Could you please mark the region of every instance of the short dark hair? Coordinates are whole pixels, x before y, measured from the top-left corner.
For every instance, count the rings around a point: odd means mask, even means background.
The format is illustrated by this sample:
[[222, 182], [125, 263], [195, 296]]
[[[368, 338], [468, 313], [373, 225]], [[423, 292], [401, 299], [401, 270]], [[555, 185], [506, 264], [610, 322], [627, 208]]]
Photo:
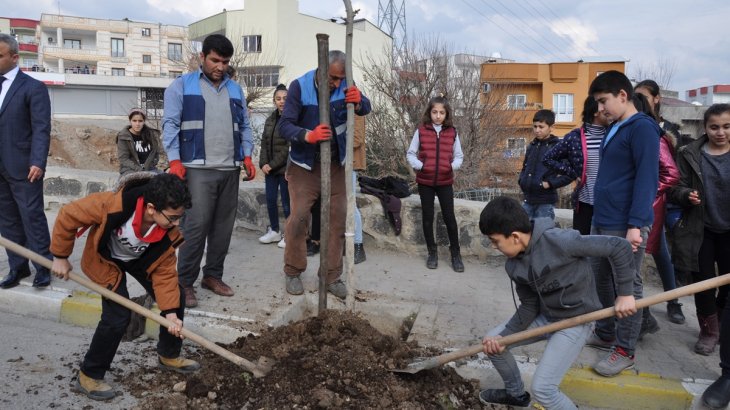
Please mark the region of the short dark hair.
[[203, 55], [206, 56], [212, 51], [214, 51], [219, 55], [226, 58], [232, 56], [234, 51], [233, 45], [229, 39], [223, 35], [219, 34], [213, 34], [205, 38], [203, 42], [202, 49]]
[[703, 121], [703, 127], [705, 127], [711, 116], [717, 116], [721, 115], [726, 112], [730, 113], [730, 104], [724, 103], [717, 103], [712, 105], [705, 111]]
[[585, 99], [584, 103], [582, 115], [582, 119], [583, 123], [587, 123], [589, 124], [594, 122], [595, 116], [598, 111], [598, 103], [592, 95], [590, 95]]
[[615, 96], [619, 94], [621, 90], [624, 90], [629, 98], [633, 97], [634, 90], [630, 80], [625, 74], [615, 70], [611, 70], [600, 74], [592, 82], [589, 89], [589, 95], [593, 95], [597, 93], [609, 93]]
[[499, 196], [487, 203], [480, 215], [479, 228], [483, 235], [501, 234], [506, 237], [516, 231], [524, 233], [528, 233], [532, 231], [532, 225], [528, 215], [519, 202], [512, 198], [504, 196]]
[[143, 195], [145, 203], [150, 203], [159, 211], [166, 209], [173, 209], [181, 207], [188, 209], [192, 206], [191, 195], [185, 182], [175, 175], [166, 173], [160, 173], [151, 178], [145, 187]]
[[432, 123], [431, 115], [431, 111], [435, 104], [442, 104], [446, 113], [444, 120], [442, 124], [445, 127], [453, 127], [452, 110], [449, 103], [447, 98], [442, 95], [431, 98], [429, 101], [426, 109], [423, 114], [422, 119], [422, 123], [425, 125]]
[[541, 109], [534, 114], [532, 122], [544, 122], [548, 125], [551, 126], [555, 124], [555, 114], [552, 110], [546, 109]]

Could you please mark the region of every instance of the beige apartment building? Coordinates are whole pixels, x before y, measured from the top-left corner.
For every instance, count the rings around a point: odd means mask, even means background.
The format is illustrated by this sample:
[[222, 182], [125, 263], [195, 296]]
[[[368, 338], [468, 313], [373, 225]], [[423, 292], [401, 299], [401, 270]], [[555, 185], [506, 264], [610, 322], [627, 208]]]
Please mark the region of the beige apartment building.
[[[244, 9], [236, 10], [227, 10], [193, 23], [189, 27], [189, 37], [195, 41], [201, 41], [208, 35], [217, 33], [226, 35], [232, 42], [237, 50], [232, 63], [238, 65], [239, 81], [248, 87], [274, 87], [279, 83], [289, 84], [293, 80], [317, 66], [317, 52], [316, 33], [329, 34], [329, 50], [338, 49], [345, 52], [346, 28], [341, 19], [315, 17], [299, 13], [297, 0], [246, 0]], [[354, 24], [353, 43], [353, 68], [355, 80], [358, 85], [363, 85], [361, 69], [357, 66], [368, 56], [372, 56], [379, 61], [389, 61], [392, 45], [392, 38], [369, 21], [364, 19], [356, 19]], [[261, 100], [270, 106], [270, 98]]]

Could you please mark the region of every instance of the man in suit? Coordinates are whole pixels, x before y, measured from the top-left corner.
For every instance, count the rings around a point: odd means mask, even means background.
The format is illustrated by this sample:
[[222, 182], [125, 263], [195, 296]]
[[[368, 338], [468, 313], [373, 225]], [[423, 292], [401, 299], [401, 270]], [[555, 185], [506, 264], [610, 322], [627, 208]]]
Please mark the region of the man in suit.
[[[49, 250], [50, 238], [46, 217], [44, 213], [43, 179], [50, 143], [51, 115], [49, 94], [45, 85], [22, 72], [18, 67], [18, 44], [14, 37], [0, 32], [0, 148], [0, 231], [0, 235], [51, 259]], [[0, 288], [7, 289], [18, 285], [21, 279], [30, 276], [29, 260], [8, 251], [9, 271], [0, 284]], [[36, 272], [33, 282], [33, 287], [47, 287], [50, 283], [50, 270], [34, 263]]]

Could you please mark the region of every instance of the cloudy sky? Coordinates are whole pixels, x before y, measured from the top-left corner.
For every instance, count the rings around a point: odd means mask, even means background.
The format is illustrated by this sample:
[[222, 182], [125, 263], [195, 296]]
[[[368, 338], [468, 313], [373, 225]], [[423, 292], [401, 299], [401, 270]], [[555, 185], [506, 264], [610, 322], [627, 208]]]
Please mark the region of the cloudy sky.
[[[658, 66], [675, 67], [670, 86], [684, 95], [685, 90], [708, 85], [730, 83], [730, 38], [727, 34], [727, 25], [730, 20], [730, 0], [581, 0], [405, 0], [408, 37], [414, 37], [437, 34], [457, 51], [488, 55], [497, 52], [503, 57], [523, 62], [575, 61], [587, 57], [621, 57], [629, 61], [627, 70], [630, 75], [639, 72], [656, 72]], [[39, 19], [41, 13], [58, 13], [89, 17], [149, 21], [185, 25], [225, 9], [245, 8], [244, 0], [132, 0], [120, 1], [50, 0], [18, 1], [0, 0], [0, 15], [7, 17], [21, 17]], [[341, 0], [298, 0], [301, 13], [324, 18], [344, 16], [344, 6]], [[354, 9], [361, 9], [358, 15], [377, 23], [378, 0], [353, 0]], [[393, 0], [397, 4], [404, 0]]]

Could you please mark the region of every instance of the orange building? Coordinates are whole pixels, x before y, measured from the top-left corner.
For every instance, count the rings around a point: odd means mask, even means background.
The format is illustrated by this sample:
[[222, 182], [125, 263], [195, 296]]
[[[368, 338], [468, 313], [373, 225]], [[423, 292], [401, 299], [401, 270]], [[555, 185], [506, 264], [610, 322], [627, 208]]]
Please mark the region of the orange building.
[[540, 64], [536, 63], [486, 63], [481, 65], [482, 100], [488, 110], [509, 111], [507, 130], [490, 151], [493, 159], [501, 159], [499, 169], [492, 167], [482, 170], [492, 175], [492, 180], [500, 180], [502, 186], [509, 187], [519, 172], [526, 147], [534, 137], [531, 129], [533, 116], [540, 109], [552, 109], [556, 114], [554, 135], [561, 137], [580, 125], [583, 103], [588, 94], [590, 83], [600, 73], [611, 70], [625, 71], [625, 61], [615, 60], [609, 61]]

